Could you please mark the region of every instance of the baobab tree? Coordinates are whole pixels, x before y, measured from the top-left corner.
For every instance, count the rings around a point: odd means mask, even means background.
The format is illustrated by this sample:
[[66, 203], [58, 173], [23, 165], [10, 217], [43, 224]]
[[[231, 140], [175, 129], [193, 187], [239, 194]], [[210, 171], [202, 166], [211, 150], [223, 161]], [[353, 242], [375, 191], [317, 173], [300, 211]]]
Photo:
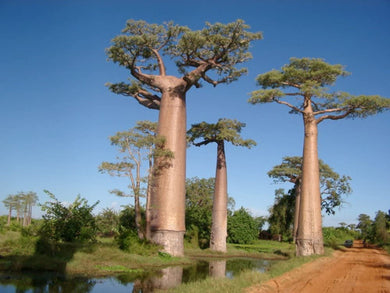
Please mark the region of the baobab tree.
[[[110, 137], [111, 145], [117, 146], [121, 155], [117, 157], [118, 162], [102, 162], [99, 168], [99, 172], [103, 173], [107, 173], [112, 176], [127, 177], [130, 181], [129, 186], [132, 192], [131, 194], [115, 189], [110, 192], [119, 196], [134, 196], [135, 224], [139, 239], [150, 238], [150, 184], [154, 174], [158, 171], [153, 168], [152, 158], [161, 157], [168, 163], [173, 153], [163, 148], [166, 139], [156, 136], [157, 127], [157, 123], [149, 121], [138, 121], [136, 126], [127, 131], [118, 132], [113, 136]], [[144, 230], [141, 224], [142, 220], [141, 213], [140, 197], [144, 196], [142, 185], [144, 177], [141, 173], [141, 167], [144, 160], [148, 161], [150, 167], [147, 169], [146, 208], [146, 226]]]
[[193, 124], [191, 128], [187, 133], [189, 142], [196, 146], [206, 145], [210, 143], [217, 143], [217, 158], [214, 193], [213, 200], [212, 223], [210, 242], [210, 247], [212, 251], [226, 252], [227, 222], [227, 204], [228, 200], [227, 191], [227, 171], [225, 149], [225, 141], [229, 142], [236, 146], [242, 146], [250, 148], [256, 144], [256, 142], [250, 139], [243, 140], [240, 135], [242, 127], [245, 127], [245, 124], [235, 120], [225, 119], [219, 119], [218, 123], [212, 124], [204, 122], [197, 124]]
[[16, 219], [19, 225], [20, 216], [23, 215], [23, 220], [22, 225], [27, 226], [31, 224], [32, 216], [32, 207], [36, 204], [38, 200], [38, 195], [34, 192], [31, 191], [27, 192], [19, 192], [14, 195], [8, 195], [6, 199], [2, 201], [8, 209], [8, 218], [7, 225], [10, 225], [12, 213], [13, 210], [15, 210], [17, 214]]
[[[257, 76], [257, 84], [263, 88], [252, 92], [249, 102], [253, 104], [275, 102], [289, 107], [292, 113], [302, 115], [304, 126], [304, 137], [300, 209], [296, 246], [297, 255], [324, 254], [323, 244], [320, 189], [318, 153], [318, 124], [325, 120], [337, 120], [345, 118], [364, 118], [390, 108], [390, 99], [384, 98], [377, 95], [362, 95], [356, 96], [343, 92], [332, 92], [326, 87], [333, 85], [338, 77], [348, 75], [342, 65], [331, 65], [321, 59], [313, 58], [291, 58], [290, 63], [284, 66], [279, 70], [274, 70]], [[289, 101], [295, 97], [297, 102]]]
[[[249, 27], [241, 20], [226, 24], [218, 23], [214, 24], [206, 23], [205, 28], [193, 31], [187, 27], [175, 25], [171, 22], [162, 25], [150, 24], [144, 21], [129, 20], [121, 34], [112, 40], [112, 46], [107, 49], [108, 58], [114, 62], [128, 69], [133, 78], [130, 83], [124, 83], [108, 84], [109, 89], [115, 93], [135, 98], [140, 104], [148, 108], [159, 110], [158, 128], [157, 134], [166, 139], [165, 147], [174, 153], [174, 158], [170, 167], [163, 169], [153, 181], [151, 201], [152, 213], [152, 240], [164, 247], [164, 251], [174, 255], [183, 255], [183, 238], [185, 229], [184, 211], [185, 207], [186, 131], [186, 92], [194, 86], [200, 88], [201, 80], [214, 86], [223, 83], [229, 83], [236, 80], [247, 71], [241, 64], [250, 59], [251, 55], [248, 51], [250, 45], [253, 40], [261, 39], [261, 33], [252, 33], [248, 31]], [[164, 58], [166, 56], [174, 61], [180, 73], [179, 77], [168, 75]]]
[[[280, 183], [289, 182], [294, 184], [293, 190], [290, 190], [285, 200], [283, 195], [278, 197], [284, 200], [284, 203], [288, 202], [289, 196], [293, 194], [293, 202], [296, 207], [287, 207], [294, 213], [293, 220], [294, 218], [293, 231], [293, 240], [295, 244], [297, 230], [300, 204], [301, 183], [302, 173], [302, 164], [303, 158], [300, 156], [295, 156], [291, 157], [284, 157], [282, 163], [273, 167], [267, 174], [271, 178], [273, 178], [275, 183]], [[350, 194], [352, 192], [349, 182], [352, 179], [348, 176], [344, 175], [340, 175], [336, 172], [319, 158], [320, 185], [321, 199], [321, 208], [328, 214], [335, 214], [335, 208], [340, 206], [343, 202], [342, 196]]]

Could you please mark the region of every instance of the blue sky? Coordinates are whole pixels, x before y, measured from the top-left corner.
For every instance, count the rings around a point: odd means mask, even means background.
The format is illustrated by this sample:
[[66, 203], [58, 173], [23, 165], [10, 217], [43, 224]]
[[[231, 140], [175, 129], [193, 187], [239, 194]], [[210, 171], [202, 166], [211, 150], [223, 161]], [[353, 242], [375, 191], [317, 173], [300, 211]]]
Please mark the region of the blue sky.
[[[132, 202], [132, 198], [118, 198], [107, 191], [128, 186], [126, 180], [99, 174], [97, 168], [101, 161], [114, 160], [117, 150], [109, 144], [108, 136], [133, 127], [138, 120], [157, 120], [158, 112], [144, 108], [130, 98], [114, 95], [103, 85], [107, 82], [126, 81], [130, 74], [117, 65], [107, 61], [105, 50], [114, 36], [120, 33], [127, 19], [143, 19], [154, 24], [170, 20], [193, 29], [201, 29], [205, 22], [229, 22], [243, 18], [253, 31], [263, 31], [264, 39], [254, 43], [251, 49], [254, 58], [246, 64], [250, 73], [234, 83], [213, 88], [207, 85], [200, 89], [192, 89], [187, 93], [188, 125], [202, 121], [214, 122], [223, 117], [239, 120], [246, 123], [241, 136], [257, 140], [258, 146], [250, 150], [227, 146], [229, 194], [236, 200], [236, 208], [243, 206], [250, 209], [257, 215], [266, 215], [274, 200], [274, 190], [283, 186], [275, 185], [266, 173], [286, 156], [302, 155], [303, 125], [301, 117], [288, 114], [288, 109], [280, 105], [251, 105], [247, 103], [250, 92], [257, 89], [255, 79], [257, 75], [282, 66], [288, 62], [290, 57], [319, 57], [333, 64], [344, 64], [351, 75], [336, 82], [335, 89], [360, 94], [389, 96], [390, 56], [390, 1], [286, 1], [203, 1], [85, 1], [43, 1], [1, 0], [0, 5], [0, 169], [0, 198], [21, 191], [36, 191], [41, 202], [48, 200], [43, 191], [48, 189], [63, 201], [71, 202], [79, 193], [91, 203], [101, 200], [97, 210], [107, 207], [115, 207]], [[340, 222], [355, 223], [358, 215], [362, 212], [374, 217], [376, 211], [390, 209], [389, 189], [390, 173], [390, 112], [360, 120], [325, 121], [319, 125], [319, 156], [338, 173], [351, 176], [353, 193], [348, 196], [346, 204], [332, 216], [324, 216], [324, 225], [336, 225]], [[187, 149], [187, 177], [213, 177], [215, 170], [216, 146]], [[4, 206], [0, 203], [0, 214], [7, 214]], [[170, 74], [178, 74], [171, 65], [168, 69]]]

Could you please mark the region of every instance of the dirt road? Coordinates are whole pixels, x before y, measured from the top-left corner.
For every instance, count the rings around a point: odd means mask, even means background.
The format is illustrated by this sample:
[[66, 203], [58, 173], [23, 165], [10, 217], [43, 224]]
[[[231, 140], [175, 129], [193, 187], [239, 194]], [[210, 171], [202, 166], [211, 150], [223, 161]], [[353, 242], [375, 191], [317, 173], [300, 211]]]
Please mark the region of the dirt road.
[[340, 292], [344, 293], [353, 292], [365, 293], [376, 292], [390, 292], [390, 256], [381, 250], [370, 248], [363, 248], [363, 244], [355, 242], [353, 248], [346, 249], [345, 251], [338, 251], [331, 257], [323, 257], [294, 270], [269, 281], [260, 286], [254, 286], [247, 289], [247, 293], [267, 292], [298, 293], [314, 293], [329, 292], [327, 293]]

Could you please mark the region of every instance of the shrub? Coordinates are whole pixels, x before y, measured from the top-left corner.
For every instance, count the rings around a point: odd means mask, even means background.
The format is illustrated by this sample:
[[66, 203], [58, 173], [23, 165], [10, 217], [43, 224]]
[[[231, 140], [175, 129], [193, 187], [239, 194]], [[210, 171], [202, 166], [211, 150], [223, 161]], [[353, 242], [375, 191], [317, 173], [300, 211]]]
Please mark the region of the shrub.
[[51, 202], [47, 202], [42, 206], [42, 210], [47, 212], [43, 217], [43, 222], [39, 233], [42, 238], [52, 241], [72, 242], [77, 241], [85, 242], [90, 241], [95, 241], [97, 230], [95, 219], [92, 214], [92, 210], [98, 203], [97, 201], [93, 206], [89, 206], [87, 200], [78, 196], [72, 204], [67, 207], [56, 199], [55, 196], [48, 191], [44, 191], [54, 200]]
[[157, 255], [161, 247], [150, 242], [146, 240], [139, 239], [137, 234], [135, 230], [122, 228], [119, 233], [119, 234], [116, 238], [116, 242], [120, 249], [134, 254], [142, 255], [146, 256]]
[[233, 215], [228, 218], [228, 239], [227, 237], [228, 242], [238, 244], [248, 244], [252, 242], [258, 238], [258, 232], [259, 234], [258, 225], [258, 221], [254, 218], [251, 215], [247, 210], [242, 207], [239, 210], [235, 211]]

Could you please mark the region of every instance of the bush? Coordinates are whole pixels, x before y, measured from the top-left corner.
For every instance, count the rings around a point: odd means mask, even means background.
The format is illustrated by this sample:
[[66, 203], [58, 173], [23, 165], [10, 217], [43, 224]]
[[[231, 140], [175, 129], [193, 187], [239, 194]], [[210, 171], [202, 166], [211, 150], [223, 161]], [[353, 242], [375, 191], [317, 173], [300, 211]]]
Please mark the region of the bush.
[[78, 241], [82, 242], [95, 241], [97, 230], [95, 219], [92, 214], [92, 210], [98, 203], [97, 201], [93, 206], [89, 206], [87, 200], [83, 199], [78, 196], [72, 204], [67, 207], [57, 200], [54, 195], [48, 191], [44, 191], [55, 201], [51, 202], [47, 202], [42, 206], [42, 210], [47, 212], [43, 217], [43, 222], [39, 233], [42, 238], [51, 241], [73, 242]]
[[103, 209], [103, 211], [97, 215], [96, 220], [99, 231], [102, 237], [103, 236], [108, 237], [116, 235], [118, 232], [119, 217], [118, 213], [113, 210], [114, 209], [110, 209], [106, 208], [108, 209]]
[[116, 238], [116, 242], [121, 250], [123, 250], [135, 254], [147, 256], [156, 255], [161, 248], [160, 246], [153, 244], [146, 240], [142, 240], [138, 238], [136, 231], [129, 229], [124, 229], [122, 228], [119, 234]]
[[251, 215], [247, 210], [242, 207], [236, 211], [235, 211], [233, 215], [228, 218], [228, 237], [227, 239], [229, 243], [242, 244], [248, 244], [252, 242], [258, 238], [258, 221], [254, 218]]
[[339, 247], [338, 246], [343, 244], [346, 240], [352, 239], [356, 239], [358, 235], [357, 236], [357, 232], [343, 228], [325, 227], [323, 229], [323, 234], [324, 244], [327, 246], [334, 248], [334, 249]]

